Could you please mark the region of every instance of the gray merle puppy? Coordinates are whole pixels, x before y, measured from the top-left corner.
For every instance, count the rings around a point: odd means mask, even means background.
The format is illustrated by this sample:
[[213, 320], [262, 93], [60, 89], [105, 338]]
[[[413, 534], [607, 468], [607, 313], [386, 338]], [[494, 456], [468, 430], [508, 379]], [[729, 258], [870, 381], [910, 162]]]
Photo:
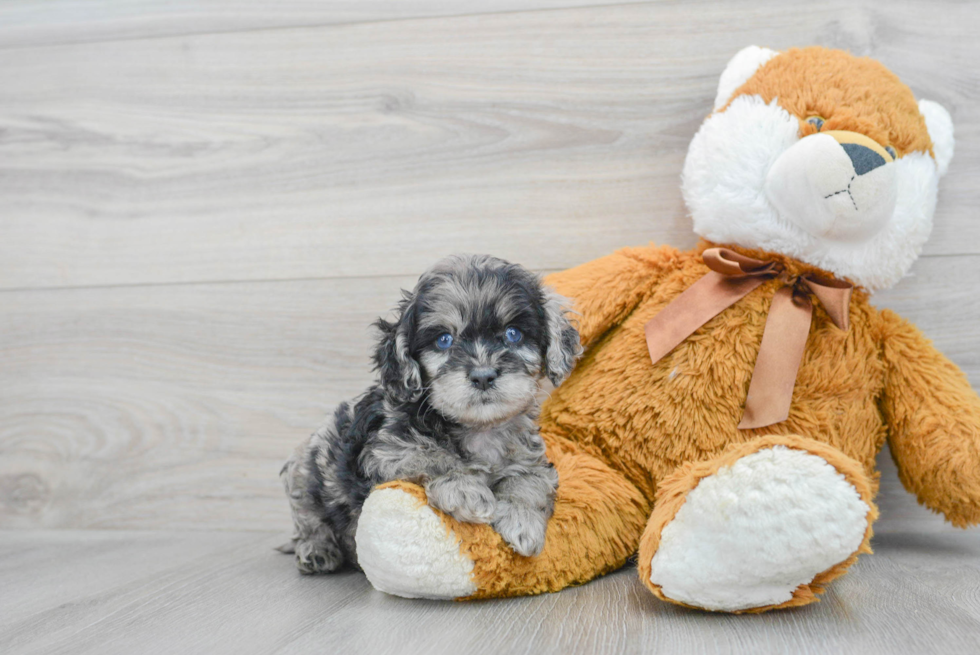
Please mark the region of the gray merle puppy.
[[381, 334], [374, 360], [379, 380], [357, 399], [340, 405], [329, 420], [300, 445], [280, 473], [291, 505], [296, 534], [285, 552], [294, 552], [302, 573], [331, 572], [348, 563], [357, 566], [354, 535], [362, 505], [374, 485], [400, 478], [423, 485], [431, 505], [464, 522], [488, 523], [522, 556], [536, 555], [542, 550], [559, 477], [545, 456], [545, 447], [537, 428], [539, 380], [546, 375], [556, 387], [565, 379], [581, 352], [578, 333], [567, 318], [564, 300], [543, 286], [537, 276], [519, 266], [488, 256], [456, 256], [447, 258], [423, 275], [412, 292], [404, 292], [394, 321], [377, 320]]

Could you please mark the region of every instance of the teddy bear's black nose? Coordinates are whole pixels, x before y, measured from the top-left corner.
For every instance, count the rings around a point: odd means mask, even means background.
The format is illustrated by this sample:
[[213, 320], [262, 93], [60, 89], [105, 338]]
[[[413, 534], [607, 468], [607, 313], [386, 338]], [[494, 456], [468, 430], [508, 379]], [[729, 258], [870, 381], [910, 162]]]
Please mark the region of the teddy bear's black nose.
[[851, 160], [855, 170], [855, 174], [859, 176], [871, 171], [885, 164], [886, 160], [879, 154], [870, 148], [862, 145], [851, 143], [842, 143], [841, 146], [845, 151]]

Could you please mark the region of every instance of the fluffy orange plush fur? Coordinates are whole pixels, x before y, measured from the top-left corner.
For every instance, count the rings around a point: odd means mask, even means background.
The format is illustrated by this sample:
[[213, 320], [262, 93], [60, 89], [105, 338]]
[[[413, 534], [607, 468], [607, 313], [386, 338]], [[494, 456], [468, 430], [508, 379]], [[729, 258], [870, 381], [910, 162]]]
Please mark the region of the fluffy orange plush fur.
[[[708, 270], [698, 255], [710, 244], [704, 241], [695, 251], [682, 252], [670, 247], [630, 248], [548, 278], [547, 283], [576, 300], [586, 357], [544, 406], [540, 423], [561, 480], [554, 515], [549, 524], [544, 552], [536, 558], [517, 557], [489, 526], [461, 523], [439, 512], [475, 565], [473, 576], [479, 590], [470, 598], [541, 593], [579, 584], [619, 567], [639, 548], [640, 576], [656, 595], [663, 596], [649, 580], [649, 561], [659, 542], [658, 528], [671, 519], [697, 481], [742, 455], [778, 443], [820, 454], [851, 482], [870, 505], [879, 483], [873, 463], [886, 438], [902, 472], [902, 482], [926, 504], [960, 527], [980, 522], [980, 401], [961, 372], [932, 347], [918, 330], [889, 311], [878, 311], [868, 303], [868, 294], [858, 289], [851, 301], [851, 328], [846, 334], [836, 328], [822, 309], [816, 309], [795, 390], [789, 421], [748, 432], [737, 428], [775, 280], [712, 320], [655, 366], [650, 363], [643, 336], [644, 323]], [[810, 603], [827, 582], [844, 573], [860, 552], [870, 552], [871, 523], [877, 515], [872, 506], [865, 538], [854, 555], [802, 587], [780, 608]], [[813, 267], [770, 253], [795, 272], [814, 272]], [[414, 484], [399, 482], [388, 485], [403, 488], [424, 502], [424, 492]], [[742, 253], [757, 257], [765, 253], [737, 248]]]
[[[773, 295], [783, 282], [771, 279], [710, 320], [655, 364], [649, 359], [644, 332], [646, 323], [709, 271], [700, 255], [706, 248], [721, 245], [751, 257], [779, 263], [789, 276], [812, 274], [831, 279], [834, 275], [780, 253], [704, 241], [686, 253], [668, 246], [630, 247], [545, 279], [557, 292], [574, 300], [585, 355], [571, 375], [544, 404], [539, 423], [561, 482], [543, 553], [535, 558], [518, 557], [487, 525], [462, 524], [439, 512], [446, 528], [459, 541], [461, 552], [473, 561], [474, 598], [547, 592], [582, 583], [616, 568], [637, 552], [641, 580], [656, 596], [685, 605], [651, 580], [651, 562], [669, 525], [698, 485], [749, 455], [778, 447], [813, 455], [829, 465], [867, 508], [862, 538], [852, 552], [797, 587], [787, 601], [735, 608], [744, 612], [808, 604], [869, 547], [878, 485], [875, 458], [887, 439], [904, 484], [925, 505], [962, 527], [980, 522], [980, 400], [961, 371], [936, 350], [916, 328], [888, 310], [879, 311], [870, 304], [868, 291], [856, 285], [850, 301], [850, 327], [844, 332], [816, 302], [787, 420], [764, 428], [744, 430], [738, 428]], [[877, 62], [819, 48], [790, 51], [768, 61], [734, 93], [758, 95], [767, 103], [773, 100], [798, 119], [803, 137], [817, 129], [804, 119], [819, 114], [826, 129], [855, 131], [903, 153], [933, 151], [926, 123], [907, 87]], [[403, 481], [390, 484], [425, 503], [421, 488]]]
[[900, 155], [914, 151], [931, 151], [931, 141], [911, 90], [895, 75], [879, 62], [869, 58], [856, 58], [844, 52], [819, 48], [791, 49], [765, 64], [765, 74], [753, 76], [734, 95], [757, 95], [767, 102], [775, 100], [791, 114], [800, 118], [800, 136], [812, 135], [817, 128], [805, 119], [817, 115], [825, 120], [822, 130], [847, 130], [862, 134], [885, 146], [892, 145]]

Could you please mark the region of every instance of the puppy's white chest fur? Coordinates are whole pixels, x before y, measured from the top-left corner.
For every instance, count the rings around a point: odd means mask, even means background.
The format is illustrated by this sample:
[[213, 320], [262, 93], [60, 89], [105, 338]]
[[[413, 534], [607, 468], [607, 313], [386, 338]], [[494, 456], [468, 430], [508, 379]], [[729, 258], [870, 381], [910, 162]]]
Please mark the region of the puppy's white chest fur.
[[534, 440], [534, 423], [525, 415], [520, 415], [499, 424], [471, 428], [461, 435], [460, 444], [467, 457], [475, 464], [487, 467], [489, 471], [494, 472], [506, 466], [515, 459], [515, 449], [530, 450], [527, 446]]
[[487, 466], [492, 470], [497, 468], [505, 458], [507, 446], [504, 436], [498, 428], [490, 428], [469, 433], [464, 439], [462, 444], [464, 450], [469, 457], [476, 462]]

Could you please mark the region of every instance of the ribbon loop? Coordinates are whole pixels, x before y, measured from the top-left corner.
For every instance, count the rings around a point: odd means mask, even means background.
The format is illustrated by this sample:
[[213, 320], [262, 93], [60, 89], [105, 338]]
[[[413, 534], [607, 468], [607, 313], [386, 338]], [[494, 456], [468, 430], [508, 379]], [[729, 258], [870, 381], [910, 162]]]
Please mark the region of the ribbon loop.
[[723, 275], [736, 277], [768, 275], [777, 273], [777, 262], [767, 262], [751, 258], [731, 250], [723, 248], [712, 248], [705, 250], [702, 254], [702, 260], [712, 270]]
[[678, 296], [644, 326], [650, 359], [656, 363], [703, 325], [768, 280], [778, 277], [784, 284], [774, 295], [750, 383], [743, 416], [738, 429], [762, 428], [788, 419], [796, 377], [804, 353], [812, 317], [811, 292], [837, 327], [846, 331], [849, 324], [848, 312], [852, 286], [846, 282], [809, 275], [789, 277], [778, 262], [757, 260], [725, 248], [709, 248], [702, 255], [703, 262], [711, 270]]

